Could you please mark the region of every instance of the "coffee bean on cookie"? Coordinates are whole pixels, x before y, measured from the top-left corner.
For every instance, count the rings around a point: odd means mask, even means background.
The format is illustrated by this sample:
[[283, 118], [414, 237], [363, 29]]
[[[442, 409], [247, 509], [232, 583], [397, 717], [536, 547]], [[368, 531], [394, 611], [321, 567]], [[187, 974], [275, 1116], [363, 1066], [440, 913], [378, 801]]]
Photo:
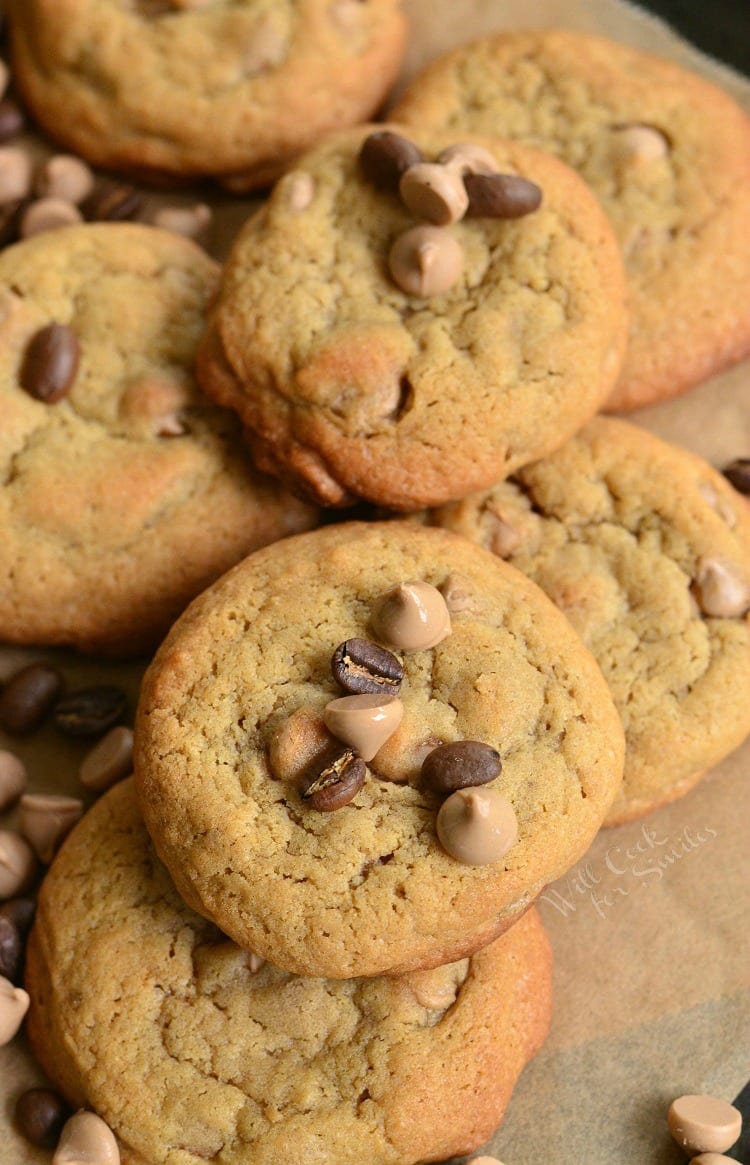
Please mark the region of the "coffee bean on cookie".
[[331, 665], [334, 677], [341, 686], [351, 693], [387, 694], [397, 695], [400, 690], [403, 679], [403, 666], [394, 654], [366, 639], [352, 638], [339, 645], [333, 655]]
[[490, 746], [479, 741], [464, 740], [441, 745], [430, 752], [422, 764], [421, 775], [423, 782], [436, 791], [443, 793], [451, 793], [459, 789], [483, 785], [495, 779], [501, 771], [501, 760], [498, 752]]
[[56, 670], [44, 664], [32, 664], [22, 669], [10, 678], [0, 694], [0, 727], [14, 735], [25, 735], [38, 727], [51, 709], [62, 687], [62, 678]]
[[733, 461], [726, 466], [723, 470], [724, 475], [738, 492], [746, 496], [750, 495], [750, 458], [741, 458]]
[[464, 176], [463, 180], [468, 197], [468, 205], [467, 216], [475, 217], [514, 218], [521, 217], [538, 209], [542, 200], [542, 191], [538, 185], [522, 177], [514, 175], [469, 173]]
[[15, 1109], [15, 1120], [20, 1130], [29, 1142], [36, 1146], [49, 1149], [54, 1148], [58, 1141], [63, 1126], [70, 1115], [70, 1108], [59, 1094], [47, 1088], [35, 1088], [22, 1093], [18, 1098]]
[[71, 328], [63, 324], [53, 323], [42, 328], [34, 335], [27, 346], [20, 373], [20, 385], [34, 398], [49, 404], [56, 403], [68, 393], [74, 383], [80, 359], [80, 349], [77, 337]]
[[367, 179], [380, 189], [397, 191], [402, 175], [411, 167], [423, 161], [423, 154], [415, 144], [398, 134], [388, 131], [381, 131], [369, 135], [362, 145], [359, 156], [360, 166]]
[[102, 734], [115, 725], [122, 717], [126, 708], [126, 697], [119, 688], [109, 685], [102, 685], [73, 692], [55, 705], [53, 716], [56, 726], [68, 736], [93, 736]]
[[365, 782], [366, 774], [366, 766], [361, 757], [351, 748], [343, 748], [334, 756], [327, 759], [322, 768], [317, 767], [304, 778], [301, 796], [315, 809], [324, 812], [329, 812], [342, 807], [350, 802]]

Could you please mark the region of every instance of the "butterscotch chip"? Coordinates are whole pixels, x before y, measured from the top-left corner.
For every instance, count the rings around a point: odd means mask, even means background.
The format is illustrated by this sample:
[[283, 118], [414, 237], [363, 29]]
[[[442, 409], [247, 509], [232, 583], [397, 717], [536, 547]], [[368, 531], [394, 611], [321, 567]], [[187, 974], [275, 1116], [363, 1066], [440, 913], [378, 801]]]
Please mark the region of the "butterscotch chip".
[[703, 1095], [684, 1095], [671, 1103], [667, 1117], [667, 1122], [674, 1140], [692, 1156], [698, 1153], [720, 1153], [732, 1147], [739, 1138], [742, 1128], [742, 1115], [737, 1108], [723, 1100]]
[[[410, 510], [458, 497], [493, 482], [562, 443], [593, 415], [612, 390], [622, 361], [627, 328], [624, 275], [615, 236], [590, 190], [570, 169], [548, 155], [494, 138], [480, 137], [473, 144], [491, 153], [499, 170], [533, 183], [545, 193], [540, 209], [515, 220], [473, 216], [443, 227], [417, 220], [390, 187], [404, 158], [400, 146], [394, 153], [372, 147], [387, 134], [404, 137], [397, 125], [375, 131], [367, 126], [334, 135], [298, 162], [316, 188], [303, 216], [289, 204], [288, 179], [278, 183], [263, 211], [249, 219], [232, 248], [198, 356], [198, 376], [207, 394], [242, 417], [256, 463], [327, 505], [342, 506], [361, 498], [397, 510]], [[427, 158], [455, 142], [455, 134], [415, 132], [408, 135], [412, 145]], [[455, 193], [465, 187], [459, 167], [436, 168]], [[399, 182], [408, 186], [421, 164], [404, 172]], [[418, 181], [418, 214], [429, 189]]]
[[506, 935], [470, 959], [416, 975], [351, 981], [299, 978], [267, 963], [261, 965], [184, 904], [158, 860], [138, 812], [131, 781], [107, 792], [81, 822], [45, 880], [26, 963], [31, 1005], [27, 1028], [34, 1051], [55, 1087], [76, 1107], [92, 1105], [120, 1142], [123, 1160], [165, 1162], [178, 1151], [186, 1161], [221, 1159], [225, 1165], [265, 1165], [316, 1160], [322, 1144], [329, 1160], [352, 1165], [408, 1165], [465, 1154], [485, 1142], [497, 1126], [519, 1072], [544, 1038], [549, 1020], [551, 956], [537, 913], [531, 910]]
[[[434, 966], [464, 957], [510, 925], [544, 885], [579, 856], [599, 827], [619, 784], [623, 752], [622, 729], [600, 672], [561, 613], [517, 571], [445, 531], [390, 521], [330, 525], [254, 554], [198, 599], [171, 630], [144, 679], [135, 728], [135, 773], [145, 820], [180, 893], [240, 945], [295, 973], [338, 978]], [[480, 600], [456, 619], [450, 635], [403, 657], [402, 721], [367, 763], [368, 777], [350, 804], [331, 814], [310, 809], [299, 785], [270, 778], [268, 743], [303, 706], [319, 718], [330, 705], [370, 699], [379, 707], [382, 695], [338, 698], [340, 690], [329, 669], [331, 645], [368, 636], [370, 612], [393, 578], [418, 579], [433, 588], [455, 570]], [[479, 868], [461, 864], [441, 849], [436, 830], [437, 812], [445, 796], [427, 787], [419, 774], [425, 751], [460, 739], [482, 743], [499, 752], [503, 767], [492, 786], [513, 804], [520, 837], [503, 861]], [[326, 719], [334, 734], [352, 728], [351, 717], [343, 724]], [[361, 741], [346, 737], [352, 747], [366, 753]], [[357, 729], [372, 711], [354, 717]]]
[[463, 45], [428, 65], [414, 80], [390, 115], [405, 126], [469, 136], [493, 133], [549, 151], [577, 170], [595, 192], [613, 226], [625, 257], [632, 309], [632, 325], [623, 372], [607, 404], [614, 410], [636, 408], [683, 392], [750, 353], [750, 231], [750, 121], [745, 110], [713, 84], [673, 63], [609, 40], [568, 30], [502, 32]]
[[253, 472], [236, 426], [228, 413], [216, 409], [199, 393], [192, 369], [206, 305], [215, 288], [217, 267], [200, 248], [175, 234], [136, 224], [102, 223], [76, 226], [28, 239], [0, 254], [0, 284], [15, 288], [0, 328], [0, 400], [3, 424], [0, 446], [0, 522], [4, 534], [0, 571], [0, 639], [16, 643], [71, 644], [83, 649], [133, 655], [148, 649], [195, 594], [252, 549], [315, 523], [314, 511]]
[[210, 3], [205, 0], [98, 0], [93, 10], [87, 0], [71, 0], [61, 7], [59, 0], [14, 0], [11, 26], [14, 78], [35, 116], [56, 140], [105, 169], [189, 176], [210, 175], [229, 180], [236, 190], [264, 186], [280, 174], [295, 156], [334, 129], [363, 122], [379, 108], [398, 73], [406, 43], [406, 23], [398, 0], [303, 0], [299, 3]]
[[[555, 454], [521, 470], [512, 480], [432, 513], [431, 520], [499, 554], [537, 583], [564, 612], [600, 664], [625, 727], [627, 746], [624, 783], [607, 819], [611, 824], [639, 816], [687, 792], [703, 775], [743, 741], [750, 730], [750, 704], [745, 696], [750, 686], [750, 514], [746, 505], [721, 475], [701, 459], [624, 422], [598, 418]], [[517, 532], [516, 546], [496, 545], [498, 514]]]

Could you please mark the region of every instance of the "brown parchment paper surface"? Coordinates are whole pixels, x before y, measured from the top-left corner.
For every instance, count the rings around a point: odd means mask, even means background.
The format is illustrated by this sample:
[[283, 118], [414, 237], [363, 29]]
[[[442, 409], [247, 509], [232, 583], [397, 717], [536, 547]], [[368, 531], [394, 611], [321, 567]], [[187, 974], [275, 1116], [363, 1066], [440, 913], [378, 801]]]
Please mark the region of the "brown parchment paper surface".
[[[750, 859], [745, 784], [750, 771], [749, 741], [687, 797], [639, 822], [602, 832], [578, 866], [543, 894], [540, 906], [555, 952], [555, 1011], [549, 1041], [519, 1081], [504, 1124], [486, 1149], [508, 1165], [667, 1165], [686, 1160], [669, 1139], [664, 1118], [669, 1101], [683, 1093], [706, 1093], [732, 1100], [750, 1079]], [[404, 77], [443, 50], [480, 34], [504, 28], [558, 25], [601, 33], [677, 60], [721, 84], [750, 110], [750, 82], [698, 53], [656, 20], [617, 0], [405, 0], [413, 31]], [[750, 367], [746, 364], [701, 386], [687, 397], [632, 415], [631, 419], [721, 466], [734, 457], [750, 455]], [[42, 1080], [21, 1037], [0, 1051], [0, 1165], [48, 1162], [51, 1156], [28, 1145], [12, 1128], [12, 1111], [18, 1093]], [[25, 742], [0, 740], [23, 756], [29, 768], [30, 789], [81, 794], [76, 771], [86, 748], [46, 728]], [[31, 658], [57, 659], [69, 686], [115, 681], [127, 689], [133, 710], [143, 664], [113, 665], [48, 651], [29, 652], [0, 649], [0, 680]], [[213, 249], [222, 254], [251, 203], [219, 201]], [[0, 817], [0, 826], [13, 825], [13, 814]]]

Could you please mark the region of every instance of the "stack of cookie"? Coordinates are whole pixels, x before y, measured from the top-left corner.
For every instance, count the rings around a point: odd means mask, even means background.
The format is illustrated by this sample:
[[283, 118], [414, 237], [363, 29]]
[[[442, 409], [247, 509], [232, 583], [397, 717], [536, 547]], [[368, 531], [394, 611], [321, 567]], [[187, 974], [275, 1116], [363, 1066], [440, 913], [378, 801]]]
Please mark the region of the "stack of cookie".
[[453, 53], [417, 79], [387, 124], [340, 128], [372, 114], [397, 72], [404, 28], [395, 3], [222, 4], [196, 0], [10, 3], [10, 7], [18, 83], [42, 124], [93, 162], [152, 177], [211, 175], [235, 190], [284, 174], [237, 238], [222, 274], [193, 242], [137, 224], [80, 225], [31, 239], [1, 254], [0, 388], [6, 403], [2, 446], [6, 542], [0, 636], [118, 656], [158, 648], [143, 684], [135, 729], [135, 776], [109, 791], [71, 833], [45, 881], [27, 954], [28, 1034], [41, 1064], [69, 1102], [97, 1113], [67, 1127], [56, 1161], [248, 1165], [414, 1165], [476, 1150], [499, 1124], [517, 1076], [547, 1034], [551, 955], [532, 902], [583, 855], [596, 833], [681, 795], [750, 731], [750, 511], [712, 467], [624, 422], [594, 416], [678, 393], [750, 350], [745, 307], [750, 283], [750, 130], [746, 116], [718, 91], [664, 63], [573, 34], [508, 34]]

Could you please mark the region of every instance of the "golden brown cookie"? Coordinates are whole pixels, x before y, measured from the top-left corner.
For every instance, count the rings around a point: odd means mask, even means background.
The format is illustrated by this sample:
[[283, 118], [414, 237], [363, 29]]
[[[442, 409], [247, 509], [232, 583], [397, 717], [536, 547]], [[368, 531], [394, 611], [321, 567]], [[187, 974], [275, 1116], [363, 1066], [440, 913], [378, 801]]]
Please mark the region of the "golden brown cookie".
[[631, 296], [632, 324], [625, 369], [608, 405], [613, 410], [634, 408], [679, 394], [750, 353], [750, 230], [750, 118], [731, 98], [705, 80], [672, 63], [604, 39], [568, 30], [506, 32], [460, 47], [431, 64], [414, 81], [391, 115], [407, 124], [460, 136], [494, 132], [554, 153], [578, 171], [592, 187], [611, 220], [623, 251]]
[[277, 1165], [283, 1161], [320, 1165], [407, 1165], [466, 1153], [486, 1141], [500, 1120], [520, 1070], [542, 1043], [549, 1023], [551, 955], [538, 915], [531, 910], [504, 936], [468, 961], [398, 978], [338, 981], [299, 978], [253, 957], [183, 904], [156, 856], [137, 812], [131, 781], [112, 789], [84, 818], [56, 860], [43, 886], [27, 957], [27, 983], [32, 998], [28, 1027], [32, 1046], [47, 1073], [73, 1106], [91, 1106], [115, 1130], [126, 1165], [154, 1165], [172, 1160], [187, 1165], [220, 1160], [227, 1165]]
[[625, 727], [627, 748], [623, 786], [606, 818], [609, 825], [640, 816], [685, 793], [750, 733], [750, 509], [722, 475], [696, 456], [621, 421], [598, 418], [557, 453], [525, 469], [508, 482], [432, 514], [432, 520], [492, 550], [533, 579], [564, 612], [600, 664]]
[[91, 651], [131, 655], [153, 646], [193, 596], [252, 549], [314, 524], [316, 513], [250, 468], [233, 417], [201, 396], [191, 370], [206, 306], [216, 287], [217, 267], [200, 248], [175, 234], [133, 224], [98, 224], [45, 233], [5, 250], [0, 256], [0, 394], [3, 420], [0, 429], [0, 523], [4, 535], [0, 572], [0, 639], [17, 643], [68, 644]]
[[152, 0], [67, 0], [18, 0], [8, 5], [11, 24], [14, 78], [35, 115], [53, 137], [100, 166], [150, 176], [218, 176], [237, 189], [249, 189], [272, 181], [292, 158], [330, 130], [366, 119], [379, 108], [398, 72], [405, 47], [406, 25], [397, 0]]
[[[423, 255], [429, 283], [453, 276], [454, 284], [441, 291], [410, 292], [394, 281], [392, 248], [413, 229], [424, 230], [420, 211], [409, 210], [396, 191], [381, 188], [367, 176], [357, 157], [374, 126], [336, 135], [306, 157], [278, 183], [268, 203], [249, 221], [233, 247], [199, 355], [198, 376], [209, 395], [238, 411], [248, 430], [259, 466], [295, 482], [325, 505], [344, 505], [361, 498], [400, 510], [458, 498], [556, 447], [591, 417], [612, 390], [623, 356], [626, 328], [625, 291], [620, 256], [608, 223], [584, 183], [557, 160], [515, 144], [483, 139], [495, 167], [541, 187], [542, 207], [517, 219], [468, 214], [451, 225], [429, 225]], [[415, 135], [415, 144], [433, 161], [456, 138]], [[454, 168], [452, 182], [460, 190], [462, 180]]]
[[[289, 540], [251, 556], [195, 601], [164, 642], [145, 678], [137, 715], [134, 760], [139, 797], [153, 841], [186, 901], [240, 943], [290, 971], [337, 978], [405, 971], [451, 962], [480, 948], [510, 926], [549, 881], [560, 875], [583, 853], [602, 823], [621, 779], [624, 744], [620, 722], [599, 669], [563, 616], [532, 583], [485, 551], [445, 531], [389, 522], [335, 525]], [[506, 829], [508, 807], [517, 820], [518, 838], [496, 861], [478, 852], [476, 865], [451, 857], [438, 840], [437, 812], [449, 801], [421, 774], [423, 760], [437, 745], [468, 740], [496, 750], [503, 769], [479, 790], [471, 788], [466, 825], [479, 827], [477, 843], [513, 838]], [[360, 637], [388, 648], [402, 666], [401, 721], [392, 720], [373, 756], [327, 705], [346, 694], [332, 674], [332, 657], [339, 645]], [[407, 582], [444, 590], [451, 611], [448, 625], [432, 609], [424, 626], [440, 639], [433, 648], [402, 650], [393, 627], [399, 596], [380, 601], [394, 585]], [[342, 780], [353, 781], [349, 803], [327, 811], [305, 794], [342, 740], [368, 760], [356, 791], [356, 757]], [[387, 702], [375, 728], [398, 707]], [[356, 715], [354, 729], [367, 729], [367, 717]]]

